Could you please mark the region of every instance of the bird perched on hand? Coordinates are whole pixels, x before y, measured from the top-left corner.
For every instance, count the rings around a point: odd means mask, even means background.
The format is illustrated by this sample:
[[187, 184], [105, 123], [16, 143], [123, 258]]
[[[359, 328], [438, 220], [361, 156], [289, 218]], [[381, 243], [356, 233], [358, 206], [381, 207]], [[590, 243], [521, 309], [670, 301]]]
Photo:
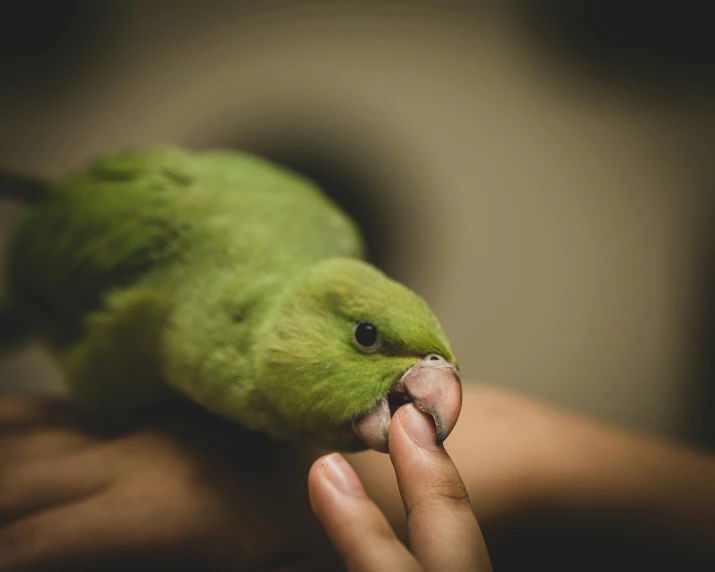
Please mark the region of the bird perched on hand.
[[6, 270], [7, 291], [0, 304], [0, 321], [6, 342], [32, 332], [43, 335], [62, 363], [70, 392], [80, 406], [98, 415], [131, 416], [132, 411], [175, 391], [219, 415], [277, 439], [304, 440], [346, 451], [368, 448], [386, 452], [390, 417], [399, 406], [409, 401], [434, 418], [438, 442], [443, 441], [454, 427], [461, 407], [461, 388], [455, 358], [439, 322], [422, 299], [363, 260], [363, 242], [353, 222], [308, 180], [255, 156], [229, 151], [187, 151], [171, 145], [110, 153], [55, 182], [41, 183], [0, 175], [0, 193], [27, 198], [26, 212], [11, 243]]

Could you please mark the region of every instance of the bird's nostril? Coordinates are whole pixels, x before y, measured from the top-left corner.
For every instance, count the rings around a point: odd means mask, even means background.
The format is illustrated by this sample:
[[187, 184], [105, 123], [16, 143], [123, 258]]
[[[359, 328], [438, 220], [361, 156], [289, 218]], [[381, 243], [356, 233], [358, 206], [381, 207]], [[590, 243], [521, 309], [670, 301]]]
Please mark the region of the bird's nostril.
[[439, 356], [435, 354], [432, 354], [428, 356], [428, 359], [431, 361], [439, 361], [441, 360], [440, 356]]

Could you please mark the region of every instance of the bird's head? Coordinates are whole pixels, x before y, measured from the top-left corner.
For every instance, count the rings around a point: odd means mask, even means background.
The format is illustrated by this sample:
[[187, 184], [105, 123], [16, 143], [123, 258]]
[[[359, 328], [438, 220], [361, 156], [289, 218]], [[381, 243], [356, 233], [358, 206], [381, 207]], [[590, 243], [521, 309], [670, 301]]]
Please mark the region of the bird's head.
[[257, 335], [255, 350], [256, 373], [261, 381], [258, 386], [262, 400], [271, 412], [271, 426], [280, 427], [281, 436], [307, 439], [328, 447], [349, 451], [368, 448], [386, 453], [388, 431], [392, 415], [404, 403], [411, 402], [434, 418], [438, 443], [442, 442], [455, 426], [461, 407], [461, 388], [456, 361], [440, 324], [425, 302], [413, 292], [366, 263], [351, 259], [331, 259], [316, 264], [299, 276], [283, 293]]

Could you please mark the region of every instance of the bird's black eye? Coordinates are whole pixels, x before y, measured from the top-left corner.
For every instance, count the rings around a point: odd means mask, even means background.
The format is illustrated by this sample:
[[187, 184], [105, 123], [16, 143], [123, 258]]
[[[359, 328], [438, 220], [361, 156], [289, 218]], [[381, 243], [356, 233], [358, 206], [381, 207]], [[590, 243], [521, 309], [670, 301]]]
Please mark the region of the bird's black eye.
[[373, 324], [366, 322], [360, 322], [355, 325], [354, 332], [354, 338], [357, 344], [364, 348], [369, 349], [373, 348], [376, 344], [378, 340], [378, 330]]

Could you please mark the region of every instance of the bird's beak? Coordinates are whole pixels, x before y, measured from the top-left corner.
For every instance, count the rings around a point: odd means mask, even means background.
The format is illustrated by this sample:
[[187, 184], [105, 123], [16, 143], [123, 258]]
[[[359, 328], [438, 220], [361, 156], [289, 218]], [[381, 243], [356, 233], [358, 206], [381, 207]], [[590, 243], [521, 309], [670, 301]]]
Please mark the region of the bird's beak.
[[434, 354], [430, 354], [406, 371], [385, 396], [383, 396], [373, 408], [353, 421], [353, 431], [369, 448], [382, 452], [388, 452], [388, 435], [391, 418], [400, 406], [410, 402], [414, 403], [417, 408], [428, 414], [434, 419], [437, 445], [441, 445], [454, 428], [461, 410], [462, 396], [461, 382], [454, 366], [441, 356]]

